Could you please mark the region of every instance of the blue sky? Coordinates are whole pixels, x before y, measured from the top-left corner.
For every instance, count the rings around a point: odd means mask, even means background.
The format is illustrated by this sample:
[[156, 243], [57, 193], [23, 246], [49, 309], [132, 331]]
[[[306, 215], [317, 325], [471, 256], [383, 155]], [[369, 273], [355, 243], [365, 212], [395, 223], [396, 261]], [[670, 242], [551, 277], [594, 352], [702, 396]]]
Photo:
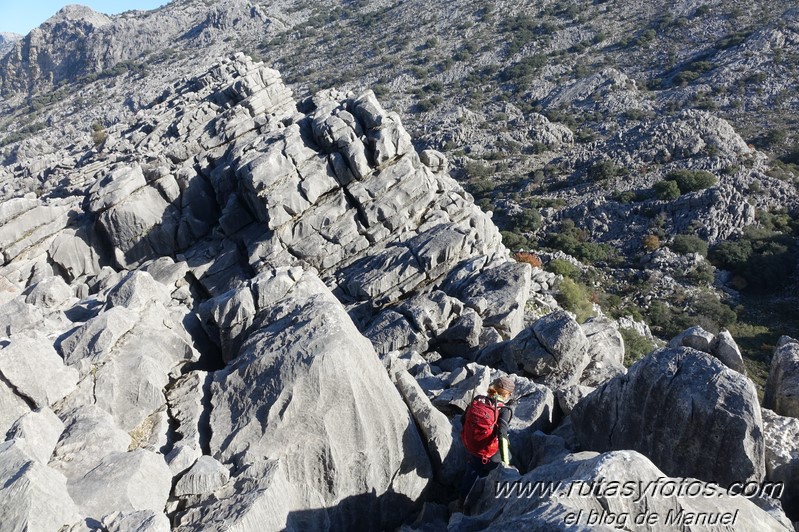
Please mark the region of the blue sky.
[[75, 0], [71, 1], [59, 0], [0, 0], [0, 32], [10, 32], [19, 33], [24, 35], [53, 15], [60, 9], [66, 5], [73, 4], [80, 4], [88, 6], [97, 11], [107, 14], [115, 14], [134, 9], [147, 10], [154, 9], [168, 3], [169, 0]]

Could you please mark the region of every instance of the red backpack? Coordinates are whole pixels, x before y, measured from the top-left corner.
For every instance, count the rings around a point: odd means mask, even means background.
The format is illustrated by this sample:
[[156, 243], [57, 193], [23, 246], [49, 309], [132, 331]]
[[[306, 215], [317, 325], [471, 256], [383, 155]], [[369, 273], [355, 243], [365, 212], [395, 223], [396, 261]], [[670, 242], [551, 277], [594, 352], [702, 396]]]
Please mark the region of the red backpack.
[[482, 395], [473, 399], [465, 412], [463, 429], [461, 433], [461, 439], [467, 451], [481, 458], [483, 463], [488, 463], [489, 459], [498, 451], [499, 445], [497, 434], [497, 424], [499, 416], [499, 408], [487, 397]]

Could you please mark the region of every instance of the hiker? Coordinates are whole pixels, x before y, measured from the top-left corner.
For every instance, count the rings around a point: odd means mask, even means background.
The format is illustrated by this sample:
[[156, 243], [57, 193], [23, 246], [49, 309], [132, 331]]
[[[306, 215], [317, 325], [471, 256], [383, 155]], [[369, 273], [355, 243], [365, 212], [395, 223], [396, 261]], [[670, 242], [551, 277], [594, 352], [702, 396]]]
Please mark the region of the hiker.
[[515, 388], [514, 380], [507, 376], [497, 378], [489, 387], [487, 394], [475, 397], [467, 408], [463, 416], [463, 429], [461, 433], [461, 439], [467, 451], [467, 466], [460, 489], [461, 496], [464, 500], [478, 477], [484, 477], [501, 463], [510, 466], [510, 453], [508, 441], [508, 429], [513, 413], [511, 408], [507, 404]]

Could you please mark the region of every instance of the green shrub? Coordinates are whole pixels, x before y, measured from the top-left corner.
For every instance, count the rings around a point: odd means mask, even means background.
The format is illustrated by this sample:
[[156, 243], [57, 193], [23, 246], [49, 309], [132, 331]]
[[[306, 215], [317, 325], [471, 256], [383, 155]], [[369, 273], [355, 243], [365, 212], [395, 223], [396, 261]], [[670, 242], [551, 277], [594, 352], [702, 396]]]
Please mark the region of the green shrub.
[[622, 336], [625, 350], [624, 357], [624, 363], [625, 367], [629, 367], [635, 362], [654, 350], [656, 347], [655, 343], [640, 334], [632, 329], [623, 328], [619, 330]]
[[733, 324], [737, 321], [737, 313], [721, 301], [714, 295], [706, 293], [701, 293], [694, 298], [691, 305], [693, 311], [695, 322], [706, 330], [714, 334], [718, 334], [721, 329], [726, 328]]
[[569, 262], [561, 259], [554, 259], [547, 264], [545, 269], [553, 274], [575, 279], [579, 275], [580, 271], [576, 266]]
[[508, 67], [501, 73], [500, 78], [503, 81], [523, 81], [528, 78], [541, 68], [547, 64], [547, 60], [546, 55], [538, 54], [533, 56], [525, 57], [518, 62]]
[[491, 168], [479, 162], [473, 161], [467, 161], [464, 165], [463, 169], [468, 179], [485, 179], [491, 175]]
[[710, 257], [716, 266], [731, 271], [738, 277], [737, 289], [761, 292], [767, 292], [781, 290], [788, 284], [796, 269], [797, 259], [797, 242], [791, 235], [774, 232], [767, 229], [750, 226], [744, 229], [744, 235], [736, 239], [721, 242], [711, 249]]
[[559, 287], [559, 292], [556, 299], [563, 308], [574, 313], [578, 322], [581, 323], [590, 317], [594, 315], [593, 307], [588, 290], [584, 285], [569, 278], [564, 278]]
[[513, 251], [524, 249], [529, 249], [533, 247], [531, 242], [524, 236], [510, 231], [501, 231], [503, 245], [507, 248]]
[[618, 202], [624, 204], [632, 202], [637, 199], [638, 195], [635, 191], [631, 190], [619, 192], [612, 197]]
[[706, 171], [697, 171], [685, 169], [670, 171], [666, 179], [675, 181], [679, 189], [681, 194], [702, 190], [717, 184], [718, 180], [714, 175]]
[[685, 277], [690, 280], [695, 284], [700, 285], [704, 284], [709, 286], [713, 285], [715, 278], [715, 268], [710, 264], [706, 262], [702, 262], [693, 269], [686, 273]]
[[626, 172], [624, 168], [616, 166], [611, 160], [605, 160], [600, 162], [595, 163], [587, 170], [587, 177], [593, 181], [601, 181], [612, 178], [616, 176], [625, 174]]
[[551, 248], [558, 249], [583, 261], [590, 262], [604, 261], [611, 262], [617, 262], [619, 259], [617, 251], [607, 244], [600, 244], [588, 241], [582, 236], [583, 232], [578, 230], [577, 232], [572, 232], [548, 233], [545, 239], [545, 244]]
[[680, 194], [680, 189], [676, 182], [672, 180], [664, 180], [655, 184], [653, 188], [657, 196], [660, 200], [669, 201], [679, 198]]
[[682, 234], [674, 237], [673, 242], [669, 245], [670, 249], [676, 253], [684, 255], [690, 253], [698, 253], [705, 257], [708, 255], [708, 243], [702, 239], [694, 235]]
[[674, 77], [674, 81], [679, 84], [684, 86], [695, 80], [699, 78], [701, 74], [697, 72], [689, 70], [684, 70], [679, 73]]
[[534, 208], [527, 208], [513, 216], [513, 220], [517, 230], [524, 231], [533, 231], [541, 227], [542, 222], [542, 218], [538, 210]]

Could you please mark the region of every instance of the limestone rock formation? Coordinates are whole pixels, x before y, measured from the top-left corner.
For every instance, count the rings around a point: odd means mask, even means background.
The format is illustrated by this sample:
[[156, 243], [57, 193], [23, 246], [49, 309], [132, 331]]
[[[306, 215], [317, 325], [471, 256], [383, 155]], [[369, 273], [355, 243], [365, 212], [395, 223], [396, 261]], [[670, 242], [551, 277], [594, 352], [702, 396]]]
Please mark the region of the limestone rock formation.
[[799, 418], [799, 342], [788, 337], [782, 337], [773, 355], [764, 398], [764, 406], [773, 410], [780, 415]]
[[77, 522], [80, 517], [78, 508], [67, 490], [67, 485], [65, 477], [38, 460], [35, 452], [31, 452], [24, 439], [15, 438], [0, 444], [0, 517], [4, 528], [11, 530], [57, 530], [63, 525]]
[[690, 348], [669, 348], [656, 351], [633, 365], [625, 376], [617, 377], [598, 388], [575, 406], [571, 415], [577, 439], [584, 448], [600, 451], [623, 449], [637, 450], [649, 458], [668, 475], [692, 477], [726, 486], [742, 480], [762, 481], [765, 475], [763, 428], [761, 415], [754, 386], [748, 379], [731, 370], [710, 356]]
[[688, 347], [708, 353], [718, 359], [728, 367], [746, 376], [746, 371], [740, 349], [730, 333], [726, 330], [722, 330], [718, 335], [714, 335], [710, 332], [706, 331], [700, 326], [694, 326], [684, 331], [674, 338], [668, 343], [669, 347]]
[[[686, 351], [673, 359], [655, 354], [625, 375], [619, 326], [602, 316], [581, 324], [554, 303], [555, 275], [512, 260], [492, 219], [448, 173], [451, 163], [440, 150], [417, 150], [398, 113], [386, 110], [372, 91], [326, 90], [298, 99], [277, 71], [240, 53], [220, 59], [187, 59], [160, 83], [151, 83], [102, 116], [73, 111], [98, 126], [79, 133], [66, 111], [39, 137], [9, 144], [0, 169], [0, 429], [9, 440], [0, 446], [1, 521], [18, 528], [138, 530], [391, 529], [416, 521], [415, 526], [483, 527], [518, 524], [500, 501], [480, 500], [490, 518], [473, 521], [441, 504], [452, 500], [464, 466], [459, 417], [472, 398], [500, 374], [511, 373], [516, 385], [511, 436], [513, 463], [536, 478], [593, 478], [607, 471], [626, 480], [660, 473], [634, 452], [565, 458], [576, 439], [599, 438], [610, 449], [639, 445], [668, 475], [697, 474], [724, 484], [732, 474], [760, 481], [764, 471], [758, 413], [751, 385], [713, 359]], [[3, 94], [33, 91], [85, 75], [87, 101], [102, 94], [91, 78], [115, 67], [140, 72], [130, 59], [168, 43], [222, 49], [230, 38], [307, 23], [306, 9], [281, 15], [284, 5], [226, 0], [198, 11], [193, 1], [172, 3], [142, 19], [136, 13], [110, 18], [81, 7], [68, 7], [0, 60]], [[641, 154], [666, 141], [673, 156], [696, 156], [692, 142], [724, 142], [724, 160], [750, 156], [723, 122], [688, 112], [617, 137]], [[552, 102], [580, 102], [615, 114], [635, 105], [635, 81], [610, 68], [583, 82], [546, 90]], [[591, 159], [575, 131], [549, 116], [507, 107], [519, 128], [501, 139], [509, 149], [520, 135], [550, 150], [577, 150], [581, 163]], [[711, 236], [729, 234], [752, 217], [754, 209], [730, 209], [739, 198], [725, 185], [671, 204], [680, 224], [700, 211], [713, 213]], [[710, 511], [740, 511], [745, 525], [774, 526], [761, 511], [721, 497]], [[735, 357], [734, 341], [722, 335], [709, 348], [727, 363]], [[705, 510], [698, 502], [646, 500], [646, 504]], [[561, 511], [556, 498], [534, 502], [549, 513]], [[784, 441], [773, 445], [776, 457], [790, 448]], [[651, 425], [661, 447], [646, 439]], [[712, 470], [711, 452], [725, 464]], [[544, 101], [544, 86], [530, 88]], [[55, 135], [69, 130], [70, 144]]]
[[799, 419], [780, 416], [763, 407], [762, 412], [765, 442], [766, 477], [770, 482], [782, 483], [780, 487], [782, 506], [795, 521], [799, 514], [799, 443]]
[[[226, 369], [217, 373], [212, 384], [211, 450], [221, 461], [240, 469], [266, 457], [279, 462], [286, 475], [303, 488], [295, 500], [284, 500], [288, 510], [300, 511], [323, 507], [310, 522], [322, 528], [357, 525], [379, 514], [383, 523], [395, 523], [418, 497], [431, 477], [430, 463], [411, 416], [368, 341], [360, 335], [340, 304], [313, 273], [299, 273], [293, 286], [282, 285], [280, 273], [257, 287], [259, 292], [271, 305], [262, 309], [237, 358]], [[372, 486], [374, 499], [363, 497], [362, 485]], [[262, 497], [277, 497], [267, 491]]]

